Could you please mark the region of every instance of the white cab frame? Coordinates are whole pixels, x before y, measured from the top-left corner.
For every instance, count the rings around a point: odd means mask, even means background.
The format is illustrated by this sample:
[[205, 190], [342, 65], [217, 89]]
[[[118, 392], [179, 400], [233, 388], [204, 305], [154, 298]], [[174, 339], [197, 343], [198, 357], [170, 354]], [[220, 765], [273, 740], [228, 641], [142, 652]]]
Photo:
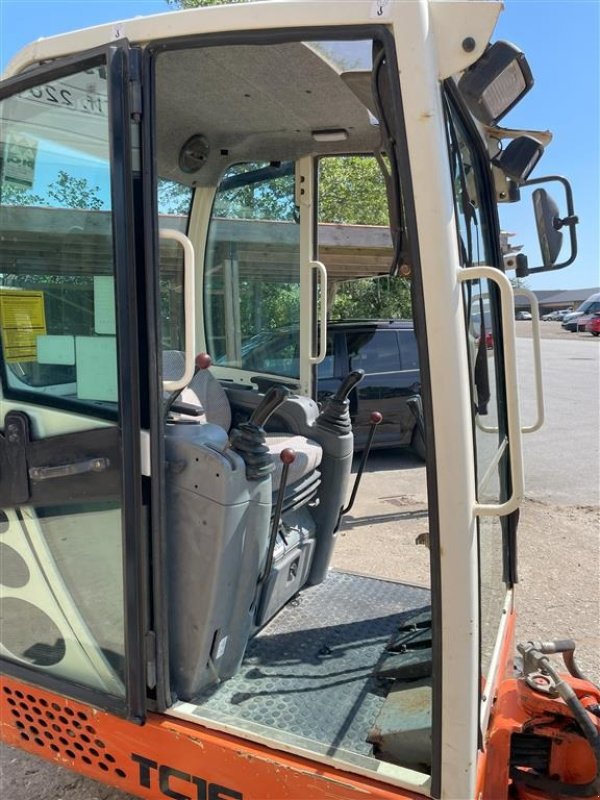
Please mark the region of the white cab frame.
[[[437, 503], [442, 524], [439, 531], [442, 622], [441, 626], [443, 707], [441, 718], [441, 798], [473, 798], [475, 794], [480, 700], [477, 531], [476, 518], [476, 492], [469, 370], [460, 278], [459, 251], [440, 82], [462, 70], [481, 56], [489, 41], [502, 4], [496, 0], [415, 0], [409, 3], [386, 0], [319, 0], [315, 2], [266, 2], [205, 8], [136, 19], [38, 41], [21, 51], [9, 65], [8, 76], [36, 62], [56, 58], [126, 38], [133, 44], [198, 34], [237, 31], [264, 31], [287, 28], [385, 24], [395, 38], [419, 239], [418, 244], [425, 304], [435, 438]], [[429, 789], [408, 779], [401, 769], [384, 764], [375, 777], [423, 793]], [[468, 37], [474, 47], [462, 47]]]

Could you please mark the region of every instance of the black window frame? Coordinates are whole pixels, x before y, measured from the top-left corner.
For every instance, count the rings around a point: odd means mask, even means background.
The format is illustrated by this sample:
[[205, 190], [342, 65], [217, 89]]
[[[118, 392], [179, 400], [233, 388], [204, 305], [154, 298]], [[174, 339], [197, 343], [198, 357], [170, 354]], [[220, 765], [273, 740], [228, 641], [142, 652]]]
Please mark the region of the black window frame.
[[122, 459], [121, 495], [121, 519], [123, 555], [125, 666], [125, 696], [121, 698], [1, 657], [0, 668], [5, 674], [67, 697], [71, 697], [142, 725], [146, 715], [145, 578], [147, 571], [145, 544], [141, 535], [145, 519], [142, 507], [141, 476], [140, 365], [136, 257], [137, 251], [132, 164], [131, 160], [130, 93], [132, 77], [132, 50], [127, 39], [119, 39], [109, 44], [41, 65], [35, 66], [0, 83], [0, 101], [27, 89], [100, 65], [106, 66], [108, 93], [112, 224], [117, 334], [118, 410], [88, 407], [80, 403], [37, 393], [12, 389], [6, 386], [4, 369], [0, 370], [5, 398], [75, 413], [79, 416], [115, 421], [120, 431]]
[[[464, 105], [457, 87], [452, 78], [443, 82], [442, 95], [446, 132], [449, 126], [459, 127], [461, 134], [468, 143], [479, 193], [480, 213], [479, 217], [481, 224], [480, 235], [483, 242], [485, 263], [505, 273], [504, 262], [500, 242], [500, 224], [496, 199], [496, 192], [489, 155], [473, 119]], [[500, 502], [506, 500], [512, 492], [510, 471], [511, 443], [508, 437], [508, 420], [502, 319], [500, 312], [500, 293], [498, 287], [490, 281], [490, 310], [492, 321], [492, 329], [500, 333], [500, 337], [495, 337], [495, 375], [498, 409], [498, 441], [507, 438], [508, 446], [499, 463]], [[518, 582], [517, 567], [517, 534], [519, 510], [500, 517], [502, 538], [503, 579], [507, 592]], [[474, 447], [475, 473], [478, 481], [475, 415], [472, 415], [472, 431]], [[481, 570], [480, 517], [477, 517], [478, 559], [478, 576]], [[482, 633], [480, 627], [478, 647], [480, 676], [482, 674]], [[478, 691], [480, 708], [486, 694], [485, 687], [480, 686]], [[448, 157], [450, 168], [452, 163], [452, 144], [448, 138]], [[485, 732], [479, 729], [479, 745], [482, 749]], [[479, 617], [481, 620], [481, 585], [479, 580]], [[458, 209], [456, 209], [458, 242], [462, 241], [458, 225]], [[462, 264], [467, 270], [470, 265]]]

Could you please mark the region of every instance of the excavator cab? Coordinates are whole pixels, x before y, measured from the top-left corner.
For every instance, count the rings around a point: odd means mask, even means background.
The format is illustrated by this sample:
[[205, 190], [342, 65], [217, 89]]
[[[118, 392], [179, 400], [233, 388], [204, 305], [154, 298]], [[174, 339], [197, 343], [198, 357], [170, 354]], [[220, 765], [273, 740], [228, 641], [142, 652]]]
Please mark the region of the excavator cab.
[[[511, 286], [503, 271], [496, 203], [499, 175], [492, 168], [485, 138], [499, 117], [530, 87], [527, 63], [502, 49], [500, 67], [487, 46], [500, 5], [496, 3], [259, 3], [170, 14], [58, 37], [24, 50], [0, 86], [1, 197], [0, 306], [0, 581], [3, 738], [142, 796], [255, 797], [475, 797], [477, 756], [511, 649], [516, 536], [522, 472]], [[404, 511], [406, 488], [397, 472], [382, 471], [371, 484], [387, 523], [373, 532], [369, 517], [356, 517], [342, 538], [354, 450], [349, 398], [363, 376], [350, 362], [336, 394], [318, 405], [317, 369], [327, 356], [327, 321], [341, 283], [360, 276], [407, 282], [419, 354], [421, 395], [415, 402], [427, 456], [419, 510]], [[416, 547], [399, 525], [427, 517], [426, 547]], [[480, 99], [492, 107], [486, 130], [474, 116]]]

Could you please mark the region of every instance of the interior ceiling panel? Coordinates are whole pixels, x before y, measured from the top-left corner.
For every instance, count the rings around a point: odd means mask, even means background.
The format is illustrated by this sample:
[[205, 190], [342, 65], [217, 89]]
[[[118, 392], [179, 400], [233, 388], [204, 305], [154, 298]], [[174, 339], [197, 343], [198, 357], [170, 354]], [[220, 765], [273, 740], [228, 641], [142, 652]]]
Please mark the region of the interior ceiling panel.
[[[271, 161], [293, 159], [302, 155], [342, 151], [369, 152], [379, 145], [379, 132], [365, 106], [332, 66], [312, 48], [301, 42], [257, 47], [245, 45], [169, 51], [158, 56], [156, 67], [157, 99], [156, 104], [157, 151], [160, 176], [186, 183], [213, 184], [228, 164], [243, 161]], [[179, 169], [178, 158], [181, 146], [194, 134], [204, 135], [211, 149], [205, 165], [195, 174], [185, 174]], [[315, 142], [311, 132], [325, 129], [346, 129], [348, 140], [326, 144]]]

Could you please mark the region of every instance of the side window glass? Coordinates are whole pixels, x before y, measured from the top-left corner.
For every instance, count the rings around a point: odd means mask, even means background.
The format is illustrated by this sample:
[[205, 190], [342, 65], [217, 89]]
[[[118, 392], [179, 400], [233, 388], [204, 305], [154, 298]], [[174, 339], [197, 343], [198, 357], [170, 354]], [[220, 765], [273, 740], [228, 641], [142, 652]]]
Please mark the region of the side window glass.
[[418, 350], [415, 336], [412, 330], [408, 331], [400, 331], [398, 337], [400, 350], [401, 370], [419, 370], [419, 365]]
[[335, 373], [335, 361], [334, 342], [334, 338], [329, 332], [327, 339], [327, 346], [326, 357], [318, 366], [318, 376], [320, 379], [333, 378]]
[[3, 377], [7, 394], [34, 394], [40, 403], [47, 397], [64, 404], [116, 410], [117, 391], [116, 327], [106, 73], [102, 66], [26, 90], [1, 102], [0, 152], [2, 156], [0, 183], [2, 254], [0, 265], [0, 330], [3, 354]]
[[[163, 350], [184, 350], [183, 259], [183, 250], [174, 240], [159, 240], [160, 297], [161, 311], [161, 338]], [[192, 188], [175, 181], [159, 179], [157, 190], [157, 201], [159, 220], [159, 229], [174, 229], [186, 233], [188, 226], [193, 192]]]
[[[503, 388], [503, 372], [497, 358], [496, 342], [499, 330], [499, 303], [496, 286], [491, 281], [474, 279], [463, 284], [463, 304], [465, 316], [466, 345], [470, 369], [477, 498], [480, 503], [497, 503], [506, 498], [510, 450], [506, 429], [506, 407]], [[450, 166], [453, 181], [461, 263], [467, 268], [482, 263], [493, 263], [488, 226], [481, 202], [479, 163], [468, 134], [458, 115], [448, 106], [448, 135]], [[498, 516], [483, 516], [478, 519], [480, 602], [480, 658], [482, 682], [486, 679], [497, 639], [507, 594], [505, 520]]]
[[[390, 277], [388, 274], [392, 259], [392, 242], [387, 192], [381, 166], [373, 155], [323, 156], [319, 161], [318, 243], [319, 247], [319, 259], [327, 266], [330, 295], [329, 318], [333, 320], [366, 319], [409, 319], [412, 315], [410, 282], [403, 277]], [[338, 251], [340, 242], [344, 242], [352, 249], [341, 257]]]
[[395, 331], [366, 331], [349, 337], [348, 343], [351, 369], [364, 369], [367, 374], [399, 371], [400, 367], [397, 337]]
[[[208, 349], [215, 363], [224, 366], [255, 369], [295, 378], [299, 378], [300, 318], [300, 235], [295, 197], [294, 162], [282, 164], [254, 163], [234, 165], [223, 176], [215, 198], [210, 225], [204, 273], [205, 332]], [[285, 345], [271, 362], [259, 364], [259, 353], [264, 354], [284, 337]]]

